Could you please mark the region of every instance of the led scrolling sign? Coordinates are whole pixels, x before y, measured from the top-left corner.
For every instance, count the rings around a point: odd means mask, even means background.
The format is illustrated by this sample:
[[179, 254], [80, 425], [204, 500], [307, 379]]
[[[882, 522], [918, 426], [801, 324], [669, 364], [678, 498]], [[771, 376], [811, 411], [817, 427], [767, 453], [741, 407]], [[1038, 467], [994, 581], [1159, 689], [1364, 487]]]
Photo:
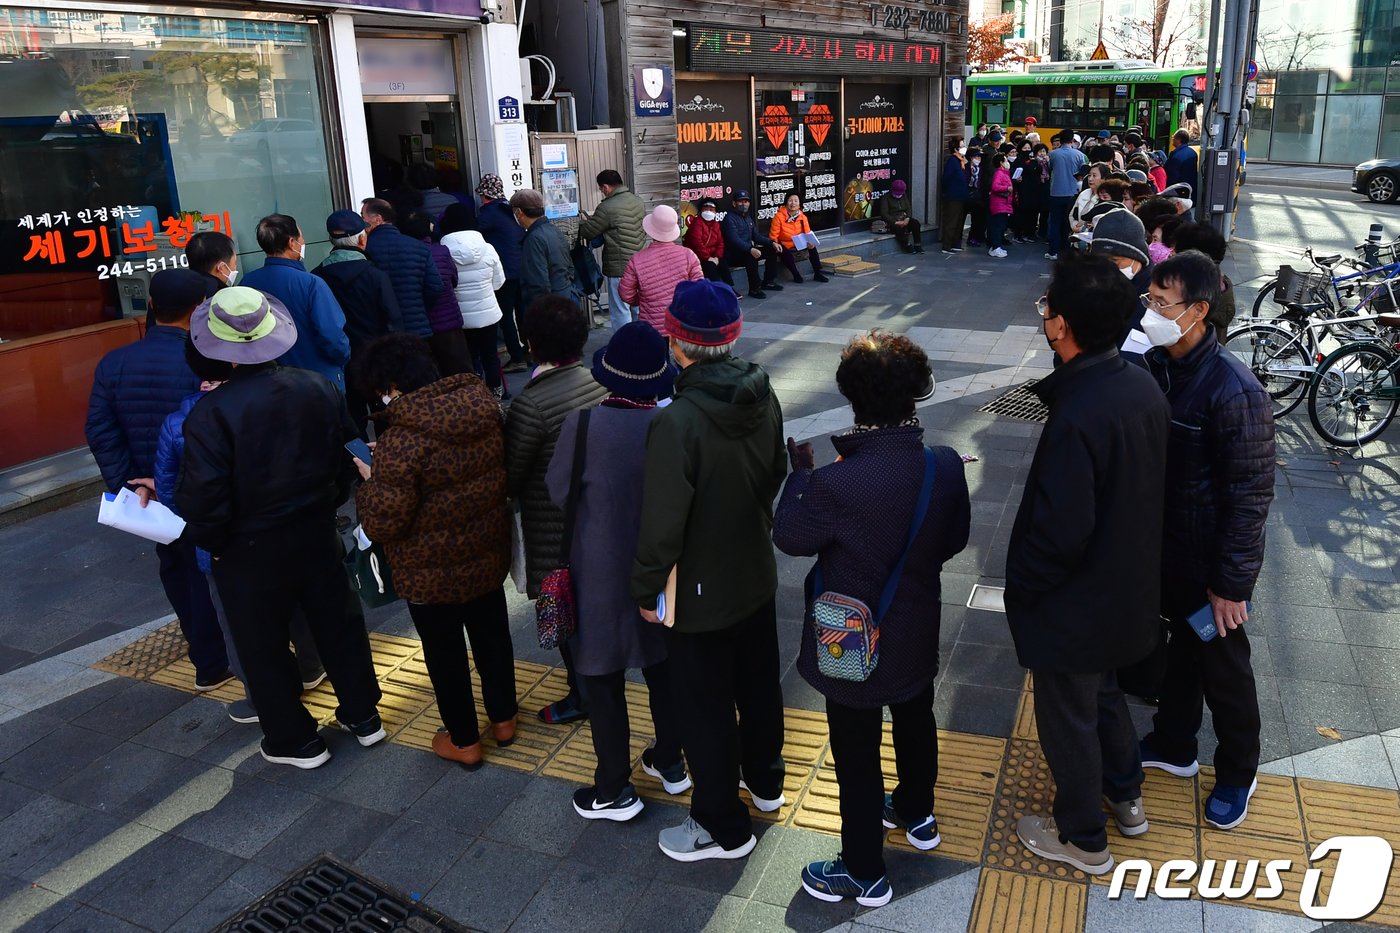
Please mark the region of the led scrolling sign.
[[692, 71], [722, 71], [752, 73], [783, 73], [796, 72], [806, 75], [858, 76], [907, 75], [923, 76], [940, 73], [944, 61], [944, 45], [939, 42], [888, 40], [871, 37], [834, 36], [798, 30], [769, 28], [739, 29], [691, 25], [688, 30], [689, 66]]

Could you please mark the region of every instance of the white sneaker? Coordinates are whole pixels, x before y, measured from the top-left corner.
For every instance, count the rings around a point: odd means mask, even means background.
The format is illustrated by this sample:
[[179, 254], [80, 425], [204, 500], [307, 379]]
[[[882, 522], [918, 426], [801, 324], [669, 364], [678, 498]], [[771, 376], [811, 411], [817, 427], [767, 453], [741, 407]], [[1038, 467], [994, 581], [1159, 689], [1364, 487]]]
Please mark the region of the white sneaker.
[[739, 788], [749, 793], [754, 806], [759, 810], [763, 812], [773, 812], [778, 810], [786, 804], [785, 796], [780, 793], [775, 799], [768, 799], [762, 798], [753, 793], [746, 783], [741, 779], [739, 783]]
[[996, 258], [1007, 258], [1008, 254], [1005, 249], [998, 248], [994, 248], [989, 253], [990, 256]]

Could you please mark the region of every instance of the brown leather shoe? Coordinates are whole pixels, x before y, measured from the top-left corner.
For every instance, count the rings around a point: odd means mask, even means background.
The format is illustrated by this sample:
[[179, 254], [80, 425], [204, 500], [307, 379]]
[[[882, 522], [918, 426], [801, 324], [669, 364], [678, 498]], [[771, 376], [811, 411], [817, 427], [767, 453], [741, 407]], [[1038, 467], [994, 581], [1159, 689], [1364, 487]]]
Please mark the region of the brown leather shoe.
[[439, 757], [446, 760], [457, 762], [469, 770], [473, 770], [481, 766], [483, 755], [482, 747], [479, 741], [468, 746], [458, 746], [453, 743], [450, 733], [444, 730], [436, 733], [432, 741], [432, 750]]
[[491, 723], [491, 732], [498, 746], [505, 747], [513, 743], [516, 733], [516, 716], [506, 721]]

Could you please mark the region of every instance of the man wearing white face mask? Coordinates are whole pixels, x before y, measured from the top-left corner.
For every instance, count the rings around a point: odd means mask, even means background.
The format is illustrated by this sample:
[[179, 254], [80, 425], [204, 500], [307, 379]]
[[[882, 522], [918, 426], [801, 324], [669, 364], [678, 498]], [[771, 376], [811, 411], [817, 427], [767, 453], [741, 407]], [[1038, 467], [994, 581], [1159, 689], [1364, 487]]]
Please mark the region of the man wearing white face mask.
[[277, 298], [285, 306], [297, 328], [297, 341], [277, 360], [283, 364], [322, 373], [343, 395], [346, 389], [344, 371], [350, 357], [350, 344], [345, 332], [346, 320], [342, 309], [325, 281], [307, 271], [303, 263], [306, 241], [296, 220], [288, 215], [272, 214], [259, 221], [256, 239], [266, 255], [263, 266], [244, 276], [245, 285]]
[[[1142, 742], [1143, 765], [1187, 778], [1197, 774], [1197, 735], [1201, 725], [1203, 701], [1210, 706], [1218, 743], [1214, 758], [1217, 782], [1204, 806], [1205, 821], [1220, 829], [1232, 829], [1245, 819], [1260, 755], [1260, 716], [1245, 624], [1263, 556], [1265, 524], [1273, 494], [1275, 471], [1275, 436], [1270, 397], [1244, 363], [1220, 347], [1214, 328], [1207, 323], [1211, 301], [1219, 292], [1220, 274], [1215, 262], [1201, 252], [1187, 251], [1167, 259], [1154, 271], [1141, 326], [1155, 348], [1146, 355], [1148, 367], [1164, 390], [1172, 411], [1172, 430], [1167, 451], [1166, 505], [1162, 554], [1162, 613], [1171, 631], [1153, 731]], [[1203, 609], [1214, 623], [1206, 641], [1186, 620]]]
[[[1111, 258], [1123, 276], [1129, 279], [1136, 294], [1145, 293], [1151, 280], [1153, 267], [1148, 250], [1146, 231], [1141, 221], [1130, 210], [1118, 209], [1101, 215], [1095, 224], [1089, 249], [1093, 253]], [[1125, 323], [1120, 349], [1129, 361], [1140, 364], [1142, 356], [1151, 346], [1142, 333], [1140, 323], [1143, 313], [1142, 305], [1137, 305]]]

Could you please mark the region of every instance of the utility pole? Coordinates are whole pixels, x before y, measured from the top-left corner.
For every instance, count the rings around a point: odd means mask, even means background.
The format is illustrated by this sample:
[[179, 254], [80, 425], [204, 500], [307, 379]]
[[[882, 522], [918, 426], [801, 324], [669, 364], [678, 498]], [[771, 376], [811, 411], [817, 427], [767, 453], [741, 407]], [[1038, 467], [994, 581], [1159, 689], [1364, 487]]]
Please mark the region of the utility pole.
[[1065, 0], [1050, 0], [1049, 13], [1049, 61], [1064, 61], [1064, 30]]
[[1243, 152], [1244, 137], [1249, 123], [1249, 112], [1246, 106], [1247, 72], [1254, 50], [1259, 10], [1258, 0], [1223, 0], [1223, 18], [1220, 0], [1212, 0], [1210, 42], [1207, 63], [1207, 86], [1202, 117], [1203, 135], [1199, 168], [1201, 184], [1197, 199], [1197, 217], [1212, 224], [1228, 240], [1233, 235], [1236, 181]]

